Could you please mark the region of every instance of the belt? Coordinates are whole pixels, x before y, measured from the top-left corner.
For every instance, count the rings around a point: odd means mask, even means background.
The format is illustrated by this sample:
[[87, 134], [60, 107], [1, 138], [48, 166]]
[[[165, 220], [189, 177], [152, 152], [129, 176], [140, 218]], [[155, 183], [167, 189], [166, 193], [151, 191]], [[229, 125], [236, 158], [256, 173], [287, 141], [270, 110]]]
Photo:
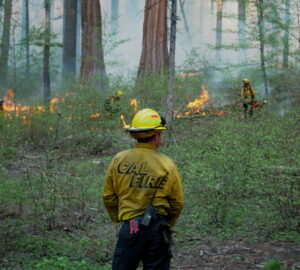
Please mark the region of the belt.
[[126, 224], [130, 222], [130, 220], [142, 221], [141, 220], [143, 219], [143, 215], [138, 215], [140, 216], [137, 216], [131, 219], [125, 220], [122, 221], [122, 224]]
[[[126, 224], [130, 222], [130, 220], [142, 221], [141, 220], [143, 219], [143, 215], [138, 215], [140, 216], [137, 216], [131, 219], [125, 220], [122, 221], [122, 224]], [[167, 219], [167, 215], [164, 215], [156, 213], [156, 217], [152, 219], [155, 219], [153, 220]]]

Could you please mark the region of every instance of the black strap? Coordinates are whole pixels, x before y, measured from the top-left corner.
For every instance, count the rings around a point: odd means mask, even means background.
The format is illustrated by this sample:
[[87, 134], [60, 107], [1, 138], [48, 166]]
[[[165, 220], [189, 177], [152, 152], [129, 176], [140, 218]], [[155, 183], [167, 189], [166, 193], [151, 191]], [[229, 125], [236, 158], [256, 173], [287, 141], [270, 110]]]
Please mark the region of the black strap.
[[[249, 87], [248, 85], [247, 90], [249, 88], [251, 93], [251, 97], [253, 100], [254, 96], [252, 89], [252, 87], [249, 83]], [[246, 87], [244, 87], [244, 92], [245, 94]]]
[[163, 179], [167, 178], [169, 173], [167, 173], [162, 179], [158, 186], [156, 188], [150, 201], [149, 205], [152, 205], [155, 198], [155, 196], [157, 192], [158, 188], [160, 188], [160, 184], [161, 185]]

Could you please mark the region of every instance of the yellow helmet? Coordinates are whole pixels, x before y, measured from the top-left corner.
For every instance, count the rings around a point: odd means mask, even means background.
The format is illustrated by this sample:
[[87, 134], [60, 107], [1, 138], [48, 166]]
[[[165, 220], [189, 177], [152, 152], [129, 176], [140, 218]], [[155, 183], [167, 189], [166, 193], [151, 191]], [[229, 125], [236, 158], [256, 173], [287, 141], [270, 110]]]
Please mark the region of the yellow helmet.
[[164, 118], [160, 116], [158, 112], [152, 109], [147, 108], [137, 112], [132, 121], [131, 127], [127, 129], [127, 131], [134, 132], [159, 130], [163, 130], [167, 129], [165, 126], [166, 123]]
[[123, 95], [123, 92], [119, 90], [116, 92], [116, 93], [118, 97]]
[[244, 78], [243, 81], [243, 83], [250, 83], [249, 79], [248, 78]]

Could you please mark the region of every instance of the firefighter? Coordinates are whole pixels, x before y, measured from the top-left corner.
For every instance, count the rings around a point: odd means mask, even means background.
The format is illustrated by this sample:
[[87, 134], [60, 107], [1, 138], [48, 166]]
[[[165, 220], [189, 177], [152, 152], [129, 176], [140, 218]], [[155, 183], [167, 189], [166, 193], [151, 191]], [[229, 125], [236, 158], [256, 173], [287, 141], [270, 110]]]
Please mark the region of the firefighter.
[[113, 113], [120, 112], [121, 108], [119, 103], [122, 95], [123, 95], [123, 92], [119, 90], [118, 91], [117, 90], [113, 96], [111, 96], [105, 100], [105, 110], [111, 113]]
[[245, 118], [247, 118], [248, 114], [249, 114], [250, 118], [253, 114], [253, 104], [256, 103], [256, 94], [254, 89], [251, 85], [249, 79], [245, 78], [243, 80], [243, 87], [241, 92], [241, 96], [243, 104]]
[[162, 131], [166, 129], [164, 120], [155, 110], [149, 109], [143, 109], [134, 116], [131, 127], [127, 130], [133, 138], [137, 140], [137, 144], [134, 148], [126, 150], [117, 154], [113, 159], [110, 164], [105, 177], [102, 196], [104, 204], [112, 221], [122, 223], [119, 233], [119, 238], [117, 242], [113, 258], [113, 270], [129, 270], [137, 269], [139, 262], [142, 261], [144, 269], [170, 269], [170, 260], [172, 256], [170, 247], [172, 242], [171, 234], [171, 230], [179, 216], [183, 207], [183, 189], [181, 179], [176, 166], [170, 158], [159, 152], [158, 148], [162, 143]]

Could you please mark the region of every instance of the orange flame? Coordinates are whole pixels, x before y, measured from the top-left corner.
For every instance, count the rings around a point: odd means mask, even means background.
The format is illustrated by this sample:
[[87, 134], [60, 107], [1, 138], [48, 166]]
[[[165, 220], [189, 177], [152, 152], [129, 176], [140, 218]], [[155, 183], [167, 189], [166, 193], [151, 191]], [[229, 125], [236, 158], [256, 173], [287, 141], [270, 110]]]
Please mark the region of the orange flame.
[[123, 128], [130, 128], [130, 125], [127, 124], [125, 120], [124, 115], [121, 115], [120, 117], [123, 123]]
[[[17, 116], [21, 113], [30, 110], [36, 112], [45, 112], [45, 107], [40, 105], [34, 106], [18, 104], [15, 104], [14, 100], [15, 94], [13, 90], [14, 89], [7, 89], [5, 92], [3, 99], [3, 108], [4, 112], [15, 112], [16, 117]], [[50, 102], [50, 112], [54, 113], [55, 109], [55, 104], [59, 102], [64, 101], [64, 98], [57, 95]], [[72, 94], [68, 93], [65, 95], [68, 96]]]
[[7, 89], [5, 92], [5, 94], [3, 100], [3, 107], [4, 111], [9, 111], [7, 112], [13, 111], [15, 110], [14, 97], [15, 95], [13, 89]]
[[55, 96], [50, 102], [50, 112], [54, 112], [55, 110], [55, 104], [59, 102], [60, 100], [58, 96]]
[[97, 118], [101, 116], [101, 114], [99, 113], [94, 113], [90, 115], [90, 118]]
[[131, 99], [130, 103], [130, 107], [133, 106], [134, 106], [134, 112], [137, 112], [137, 109], [138, 103], [136, 99]]
[[202, 85], [201, 87], [202, 89], [200, 97], [196, 99], [195, 100], [188, 103], [186, 107], [189, 108], [195, 109], [199, 109], [201, 108], [208, 102], [209, 98], [209, 94], [207, 89], [205, 85]]
[[193, 101], [189, 102], [186, 106], [186, 108], [192, 109], [190, 110], [176, 115], [177, 118], [181, 118], [186, 115], [199, 115], [203, 116], [210, 115], [217, 115], [217, 116], [221, 115], [225, 113], [223, 110], [220, 111], [216, 109], [212, 108], [208, 108], [203, 111], [203, 107], [208, 104], [210, 98], [209, 93], [205, 85], [202, 85], [201, 88], [202, 89], [201, 94], [198, 98]]

